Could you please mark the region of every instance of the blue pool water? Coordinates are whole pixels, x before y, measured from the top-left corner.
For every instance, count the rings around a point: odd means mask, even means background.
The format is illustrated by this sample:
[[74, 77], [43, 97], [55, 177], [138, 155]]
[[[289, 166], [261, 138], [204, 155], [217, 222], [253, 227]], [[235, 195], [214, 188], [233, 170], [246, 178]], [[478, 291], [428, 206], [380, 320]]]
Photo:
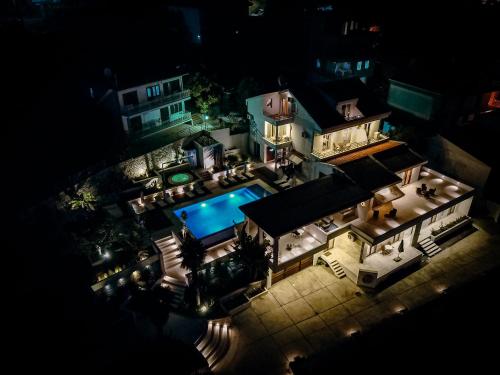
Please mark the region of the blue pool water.
[[187, 215], [187, 226], [196, 238], [201, 239], [230, 227], [234, 225], [233, 221], [238, 224], [244, 221], [244, 215], [238, 208], [245, 204], [262, 198], [271, 194], [259, 185], [252, 185], [247, 187], [238, 189], [222, 195], [178, 209], [173, 212], [180, 220], [182, 211], [186, 211]]

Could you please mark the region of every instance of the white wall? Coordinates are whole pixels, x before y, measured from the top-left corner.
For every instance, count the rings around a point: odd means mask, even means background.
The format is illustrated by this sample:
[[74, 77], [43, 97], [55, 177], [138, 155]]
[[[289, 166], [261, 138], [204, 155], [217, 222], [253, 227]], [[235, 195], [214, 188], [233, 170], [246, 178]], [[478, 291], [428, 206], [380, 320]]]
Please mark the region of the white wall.
[[[265, 118], [263, 114], [263, 110], [270, 113], [278, 113], [279, 109], [280, 96], [278, 92], [267, 94], [247, 99], [247, 112], [252, 115], [256, 125], [257, 131], [257, 135], [251, 135], [247, 143], [252, 147], [251, 143], [255, 140], [261, 145], [260, 150], [260, 159], [264, 161], [265, 147], [265, 143], [261, 138], [265, 133]], [[295, 99], [297, 110], [294, 123], [292, 124], [291, 137], [293, 148], [304, 155], [309, 158], [311, 152], [314, 132], [322, 131], [306, 110], [296, 98]], [[269, 97], [273, 99], [273, 105], [272, 109], [265, 106], [266, 101]]]
[[214, 130], [210, 132], [211, 137], [218, 141], [219, 143], [223, 144], [225, 149], [236, 148], [240, 150], [240, 153], [248, 154], [248, 143], [249, 145], [248, 133], [233, 134], [233, 135], [230, 134], [230, 130], [231, 129], [227, 128], [222, 129]]

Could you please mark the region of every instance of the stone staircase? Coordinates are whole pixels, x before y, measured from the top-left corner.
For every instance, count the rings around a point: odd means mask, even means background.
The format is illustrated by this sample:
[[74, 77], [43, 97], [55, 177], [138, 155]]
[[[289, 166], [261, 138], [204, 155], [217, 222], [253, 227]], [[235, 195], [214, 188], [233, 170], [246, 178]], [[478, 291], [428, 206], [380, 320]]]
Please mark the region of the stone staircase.
[[164, 275], [161, 282], [161, 286], [166, 288], [168, 287], [171, 291], [173, 295], [172, 297], [171, 306], [175, 309], [179, 308], [184, 301], [184, 294], [186, 289], [186, 285], [182, 283], [183, 282], [172, 277]]
[[161, 287], [168, 287], [173, 293], [172, 307], [177, 309], [184, 300], [184, 293], [187, 286], [185, 280], [183, 280], [173, 277], [167, 275], [167, 270], [180, 266], [182, 259], [179, 257], [180, 251], [176, 242], [172, 235], [169, 235], [161, 239], [154, 241], [154, 244], [160, 253], [162, 268], [164, 275], [161, 282]]
[[204, 357], [207, 361], [210, 369], [213, 369], [224, 357], [228, 351], [230, 346], [232, 335], [232, 331], [229, 318], [208, 321], [206, 331], [198, 339], [194, 344], [197, 349]]
[[168, 235], [168, 236], [153, 242], [161, 255], [162, 264], [162, 268], [164, 272], [168, 269], [179, 265], [183, 260], [179, 257], [180, 251], [176, 242], [172, 235]]
[[418, 245], [420, 248], [427, 256], [432, 257], [440, 253], [443, 249], [436, 244], [430, 237], [427, 237], [419, 242]]
[[327, 263], [328, 265], [332, 270], [335, 276], [340, 279], [345, 277], [346, 275], [345, 271], [344, 270], [338, 261], [331, 256], [331, 253], [332, 252], [328, 251], [321, 255], [321, 259]]

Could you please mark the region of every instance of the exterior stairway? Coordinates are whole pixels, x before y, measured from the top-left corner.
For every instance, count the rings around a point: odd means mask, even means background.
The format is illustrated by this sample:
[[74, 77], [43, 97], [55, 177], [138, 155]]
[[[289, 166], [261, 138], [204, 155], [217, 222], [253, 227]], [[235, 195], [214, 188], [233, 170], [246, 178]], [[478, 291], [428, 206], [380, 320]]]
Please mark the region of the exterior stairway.
[[184, 295], [186, 287], [182, 282], [174, 278], [164, 275], [161, 282], [161, 286], [169, 288], [173, 294], [172, 298], [171, 305], [174, 309], [179, 308], [180, 304], [184, 302]]
[[178, 308], [180, 304], [184, 302], [184, 294], [186, 287], [186, 281], [173, 277], [167, 275], [167, 270], [179, 266], [182, 260], [179, 256], [180, 252], [174, 238], [170, 235], [159, 240], [154, 241], [154, 244], [160, 253], [162, 268], [164, 275], [161, 282], [161, 286], [169, 288], [173, 293], [172, 308]]
[[194, 344], [197, 349], [206, 359], [211, 370], [222, 358], [223, 358], [229, 349], [232, 335], [232, 332], [229, 319], [219, 319], [219, 320], [207, 322], [207, 328], [205, 332]]
[[179, 256], [180, 251], [176, 242], [172, 235], [166, 237], [153, 242], [161, 254], [162, 264], [162, 268], [165, 273], [168, 268], [174, 267], [180, 264], [182, 260]]
[[329, 251], [321, 255], [321, 259], [327, 263], [332, 270], [336, 277], [340, 279], [346, 276], [346, 274], [344, 270], [340, 264], [337, 260], [332, 258], [331, 256], [331, 252]]
[[418, 244], [419, 246], [427, 256], [432, 257], [436, 255], [442, 251], [443, 249], [438, 246], [430, 237], [427, 237], [419, 242]]

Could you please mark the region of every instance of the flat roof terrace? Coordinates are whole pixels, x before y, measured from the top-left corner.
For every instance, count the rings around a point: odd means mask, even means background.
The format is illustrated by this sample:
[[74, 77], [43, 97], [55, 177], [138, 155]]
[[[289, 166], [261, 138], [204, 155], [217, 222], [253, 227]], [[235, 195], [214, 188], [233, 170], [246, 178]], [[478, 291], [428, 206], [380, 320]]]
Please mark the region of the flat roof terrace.
[[[423, 167], [418, 181], [399, 188], [405, 194], [400, 198], [379, 207], [379, 218], [372, 217], [365, 222], [360, 219], [355, 220], [352, 224], [353, 229], [358, 232], [360, 231], [371, 238], [374, 244], [378, 243], [423, 220], [446, 208], [454, 205], [472, 196], [474, 191], [473, 188], [428, 168]], [[426, 184], [428, 189], [432, 188], [436, 188], [436, 197], [427, 198], [417, 194], [416, 189], [423, 184]], [[392, 208], [396, 208], [397, 212], [395, 218], [390, 218], [385, 216]]]

